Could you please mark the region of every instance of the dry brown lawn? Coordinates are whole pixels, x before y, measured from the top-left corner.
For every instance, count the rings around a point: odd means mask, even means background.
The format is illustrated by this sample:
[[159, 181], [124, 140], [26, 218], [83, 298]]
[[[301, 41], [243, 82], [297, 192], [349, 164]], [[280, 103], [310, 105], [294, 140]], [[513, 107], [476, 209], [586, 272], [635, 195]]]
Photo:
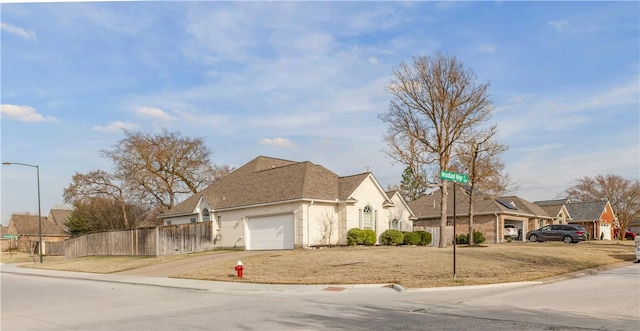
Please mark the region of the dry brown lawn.
[[[561, 243], [517, 243], [491, 244], [473, 247], [456, 246], [456, 280], [453, 279], [453, 247], [443, 249], [426, 247], [339, 247], [319, 249], [299, 249], [288, 251], [272, 251], [243, 258], [244, 278], [236, 279], [234, 268], [236, 261], [224, 261], [213, 259], [209, 266], [181, 273], [176, 277], [194, 279], [282, 284], [397, 284], [410, 288], [484, 284], [535, 280], [635, 259], [633, 241], [595, 241], [568, 245]], [[27, 267], [74, 271], [109, 273], [173, 261], [195, 255], [221, 253], [220, 251], [158, 258], [130, 257], [90, 257], [68, 260], [56, 257], [45, 257], [45, 264], [27, 263]], [[7, 260], [3, 252], [2, 262], [16, 262]]]
[[520, 243], [492, 244], [475, 247], [456, 246], [456, 280], [453, 279], [453, 251], [451, 247], [445, 249], [426, 247], [342, 247], [274, 252], [248, 257], [242, 261], [245, 267], [243, 280], [236, 278], [234, 269], [235, 261], [224, 263], [182, 273], [179, 278], [283, 284], [386, 284], [393, 283], [412, 288], [485, 284], [534, 280], [634, 259], [633, 242], [585, 242], [575, 245], [568, 245], [561, 243]]

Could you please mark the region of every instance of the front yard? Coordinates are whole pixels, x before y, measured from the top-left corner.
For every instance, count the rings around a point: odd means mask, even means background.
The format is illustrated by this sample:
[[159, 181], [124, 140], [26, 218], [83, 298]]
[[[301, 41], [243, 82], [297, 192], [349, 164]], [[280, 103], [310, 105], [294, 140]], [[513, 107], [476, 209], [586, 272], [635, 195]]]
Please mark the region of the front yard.
[[[633, 241], [592, 241], [576, 244], [550, 243], [518, 243], [490, 244], [476, 247], [456, 246], [456, 279], [453, 281], [453, 251], [451, 246], [445, 249], [425, 247], [339, 247], [319, 249], [300, 249], [285, 251], [270, 251], [244, 258], [244, 279], [236, 279], [234, 268], [236, 261], [217, 261], [213, 258], [209, 266], [183, 272], [177, 277], [194, 279], [282, 284], [380, 284], [395, 283], [410, 288], [485, 284], [534, 280], [635, 259]], [[192, 255], [181, 255], [157, 258], [123, 257], [88, 257], [71, 260], [55, 257], [45, 257], [45, 264], [31, 263], [24, 266], [61, 270], [110, 273], [186, 258]], [[2, 259], [4, 263], [18, 262], [10, 259], [3, 253]], [[204, 252], [196, 254], [224, 254], [224, 252]]]
[[[424, 247], [340, 247], [310, 250], [300, 250], [273, 252], [249, 257], [242, 261], [244, 265], [244, 278], [240, 281], [250, 282], [284, 284], [379, 284], [394, 283], [411, 288], [485, 284], [534, 280], [634, 259], [633, 242], [585, 242], [575, 245], [559, 243], [513, 243], [484, 245], [480, 247], [456, 246], [456, 280], [453, 280], [453, 251], [451, 247], [445, 249]], [[181, 273], [179, 277], [184, 278], [227, 281], [238, 281], [233, 270], [234, 261]]]

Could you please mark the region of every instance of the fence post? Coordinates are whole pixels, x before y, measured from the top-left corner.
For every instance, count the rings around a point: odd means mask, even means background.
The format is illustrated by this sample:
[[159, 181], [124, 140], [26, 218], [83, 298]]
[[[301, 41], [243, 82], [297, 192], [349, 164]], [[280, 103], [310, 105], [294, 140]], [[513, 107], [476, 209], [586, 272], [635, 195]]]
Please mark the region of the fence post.
[[155, 241], [155, 256], [158, 257], [160, 256], [159, 247], [159, 227], [155, 227], [154, 231]]

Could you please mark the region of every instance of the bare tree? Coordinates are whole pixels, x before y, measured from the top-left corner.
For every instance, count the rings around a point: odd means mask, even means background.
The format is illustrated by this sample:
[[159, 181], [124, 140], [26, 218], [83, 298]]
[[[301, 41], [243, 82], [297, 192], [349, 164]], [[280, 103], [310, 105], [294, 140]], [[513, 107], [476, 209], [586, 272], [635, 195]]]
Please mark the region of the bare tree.
[[321, 241], [321, 245], [330, 245], [333, 237], [337, 229], [337, 220], [334, 214], [329, 211], [330, 210], [325, 209], [323, 213], [319, 216], [318, 220], [320, 228]]
[[76, 205], [88, 199], [95, 198], [112, 198], [120, 207], [120, 211], [124, 221], [124, 228], [131, 228], [131, 224], [127, 215], [125, 197], [125, 193], [113, 175], [101, 170], [95, 170], [85, 174], [76, 173], [72, 178], [72, 183], [64, 190], [63, 195], [65, 203]]
[[504, 165], [498, 156], [509, 148], [507, 146], [493, 140], [497, 132], [495, 125], [486, 129], [475, 132], [469, 135], [463, 144], [458, 144], [455, 150], [457, 167], [461, 169], [460, 171], [468, 175], [470, 188], [469, 193], [469, 232], [468, 237], [469, 245], [473, 245], [473, 219], [474, 211], [473, 207], [474, 199], [474, 192], [478, 189], [493, 192], [502, 192], [505, 190], [503, 177], [507, 176], [502, 173], [504, 169]]
[[586, 176], [578, 180], [575, 185], [567, 189], [564, 193], [569, 198], [584, 201], [609, 201], [614, 212], [617, 217], [621, 231], [618, 232], [624, 237], [624, 230], [628, 228], [631, 222], [635, 219], [640, 218], [640, 181], [636, 180], [626, 179], [617, 175], [607, 174], [609, 175], [597, 175], [593, 177]]
[[196, 193], [210, 184], [213, 171], [209, 161], [210, 150], [206, 147], [203, 138], [192, 138], [184, 137], [178, 132], [170, 132], [165, 129], [156, 135], [140, 132], [125, 131], [125, 137], [116, 143], [112, 149], [102, 151], [105, 156], [112, 160], [115, 166], [115, 176], [125, 183], [125, 187], [136, 195], [141, 202], [151, 198], [150, 204], [160, 211], [168, 210], [176, 205], [183, 196]]
[[[404, 63], [394, 70], [392, 81], [388, 88], [393, 97], [388, 112], [380, 115], [381, 120], [389, 124], [384, 139], [389, 147], [386, 153], [395, 160], [410, 167], [413, 173], [424, 182], [423, 186], [428, 187], [440, 180], [435, 176], [426, 176], [429, 172], [427, 167], [434, 167], [432, 174], [449, 169], [454, 145], [461, 142], [466, 135], [476, 126], [487, 120], [494, 107], [487, 95], [489, 83], [480, 84], [476, 83], [476, 75], [453, 56], [447, 56], [437, 53], [432, 56], [414, 57], [412, 66]], [[447, 214], [447, 186], [440, 184], [442, 193], [440, 229], [442, 233], [446, 233]], [[446, 247], [446, 242], [441, 240], [438, 247]]]
[[230, 166], [226, 164], [222, 164], [220, 165], [213, 165], [211, 168], [209, 175], [209, 179], [212, 183], [213, 182], [220, 179], [224, 177], [235, 170], [235, 168]]

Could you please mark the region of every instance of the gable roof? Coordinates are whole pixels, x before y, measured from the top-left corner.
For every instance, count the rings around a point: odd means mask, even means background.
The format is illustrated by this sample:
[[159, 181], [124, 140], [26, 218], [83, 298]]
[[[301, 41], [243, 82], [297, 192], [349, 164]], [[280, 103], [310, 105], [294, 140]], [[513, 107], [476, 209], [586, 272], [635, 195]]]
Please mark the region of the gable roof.
[[535, 202], [533, 203], [539, 206], [555, 206], [562, 205], [566, 204], [571, 203], [571, 200], [566, 198], [563, 199], [549, 200], [533, 201]]
[[591, 221], [596, 220], [600, 220], [603, 213], [608, 203], [607, 201], [594, 201], [592, 202], [575, 202], [569, 203], [565, 205], [573, 221], [584, 221], [586, 220]]
[[[507, 196], [494, 198], [481, 192], [474, 191], [473, 196], [474, 202], [473, 206], [475, 215], [500, 213], [503, 214], [513, 214], [535, 216], [541, 218], [550, 218], [548, 214], [540, 207], [526, 200], [516, 196]], [[442, 196], [441, 189], [437, 190], [414, 201], [407, 203], [411, 209], [418, 218], [429, 218], [440, 217], [440, 201]], [[469, 215], [469, 203], [470, 199], [469, 188], [461, 185], [455, 185], [456, 189], [456, 215]], [[447, 199], [448, 205], [447, 212], [448, 216], [453, 216], [453, 192], [451, 192], [452, 187], [450, 184]]]
[[71, 210], [63, 209], [51, 209], [49, 213], [49, 218], [48, 216], [47, 220], [61, 226], [65, 226], [65, 223], [68, 219], [71, 216], [72, 212]]
[[509, 201], [511, 205], [515, 205], [516, 210], [523, 211], [528, 214], [542, 216], [551, 216], [539, 206], [533, 203], [519, 197], [515, 196], [506, 196], [504, 197], [499, 197], [495, 200], [504, 201]]
[[[538, 205], [541, 209], [545, 211], [549, 216], [555, 217], [559, 216], [561, 212], [564, 205]], [[538, 203], [534, 202], [535, 203], [537, 204]]]
[[[9, 227], [10, 231], [15, 229], [15, 233], [10, 234], [23, 235], [39, 235], [39, 228], [40, 226], [37, 215], [13, 214], [11, 217]], [[50, 221], [48, 221], [46, 217], [41, 217], [42, 223], [42, 236], [67, 236], [64, 227], [58, 225]]]
[[556, 208], [560, 210], [563, 205], [565, 207], [572, 221], [591, 221], [600, 219], [608, 203], [607, 201], [595, 201], [587, 202], [573, 201], [569, 199], [560, 199], [556, 200], [536, 201], [535, 203], [546, 208]]
[[193, 213], [200, 198], [204, 198], [211, 206], [215, 210], [289, 201], [303, 199], [330, 200], [347, 200], [353, 192], [371, 173], [365, 173], [343, 177], [337, 175], [324, 167], [307, 161], [301, 162], [285, 160], [263, 156], [259, 156], [220, 179], [197, 194], [190, 197], [170, 210], [159, 216], [163, 218]]
[[393, 199], [396, 195], [399, 202], [400, 201], [403, 206], [408, 210], [410, 215], [409, 216], [410, 219], [414, 219], [415, 215], [411, 208], [409, 206], [407, 202], [398, 190], [391, 190], [393, 191], [389, 191], [385, 192], [388, 198], [393, 202], [392, 198]]

